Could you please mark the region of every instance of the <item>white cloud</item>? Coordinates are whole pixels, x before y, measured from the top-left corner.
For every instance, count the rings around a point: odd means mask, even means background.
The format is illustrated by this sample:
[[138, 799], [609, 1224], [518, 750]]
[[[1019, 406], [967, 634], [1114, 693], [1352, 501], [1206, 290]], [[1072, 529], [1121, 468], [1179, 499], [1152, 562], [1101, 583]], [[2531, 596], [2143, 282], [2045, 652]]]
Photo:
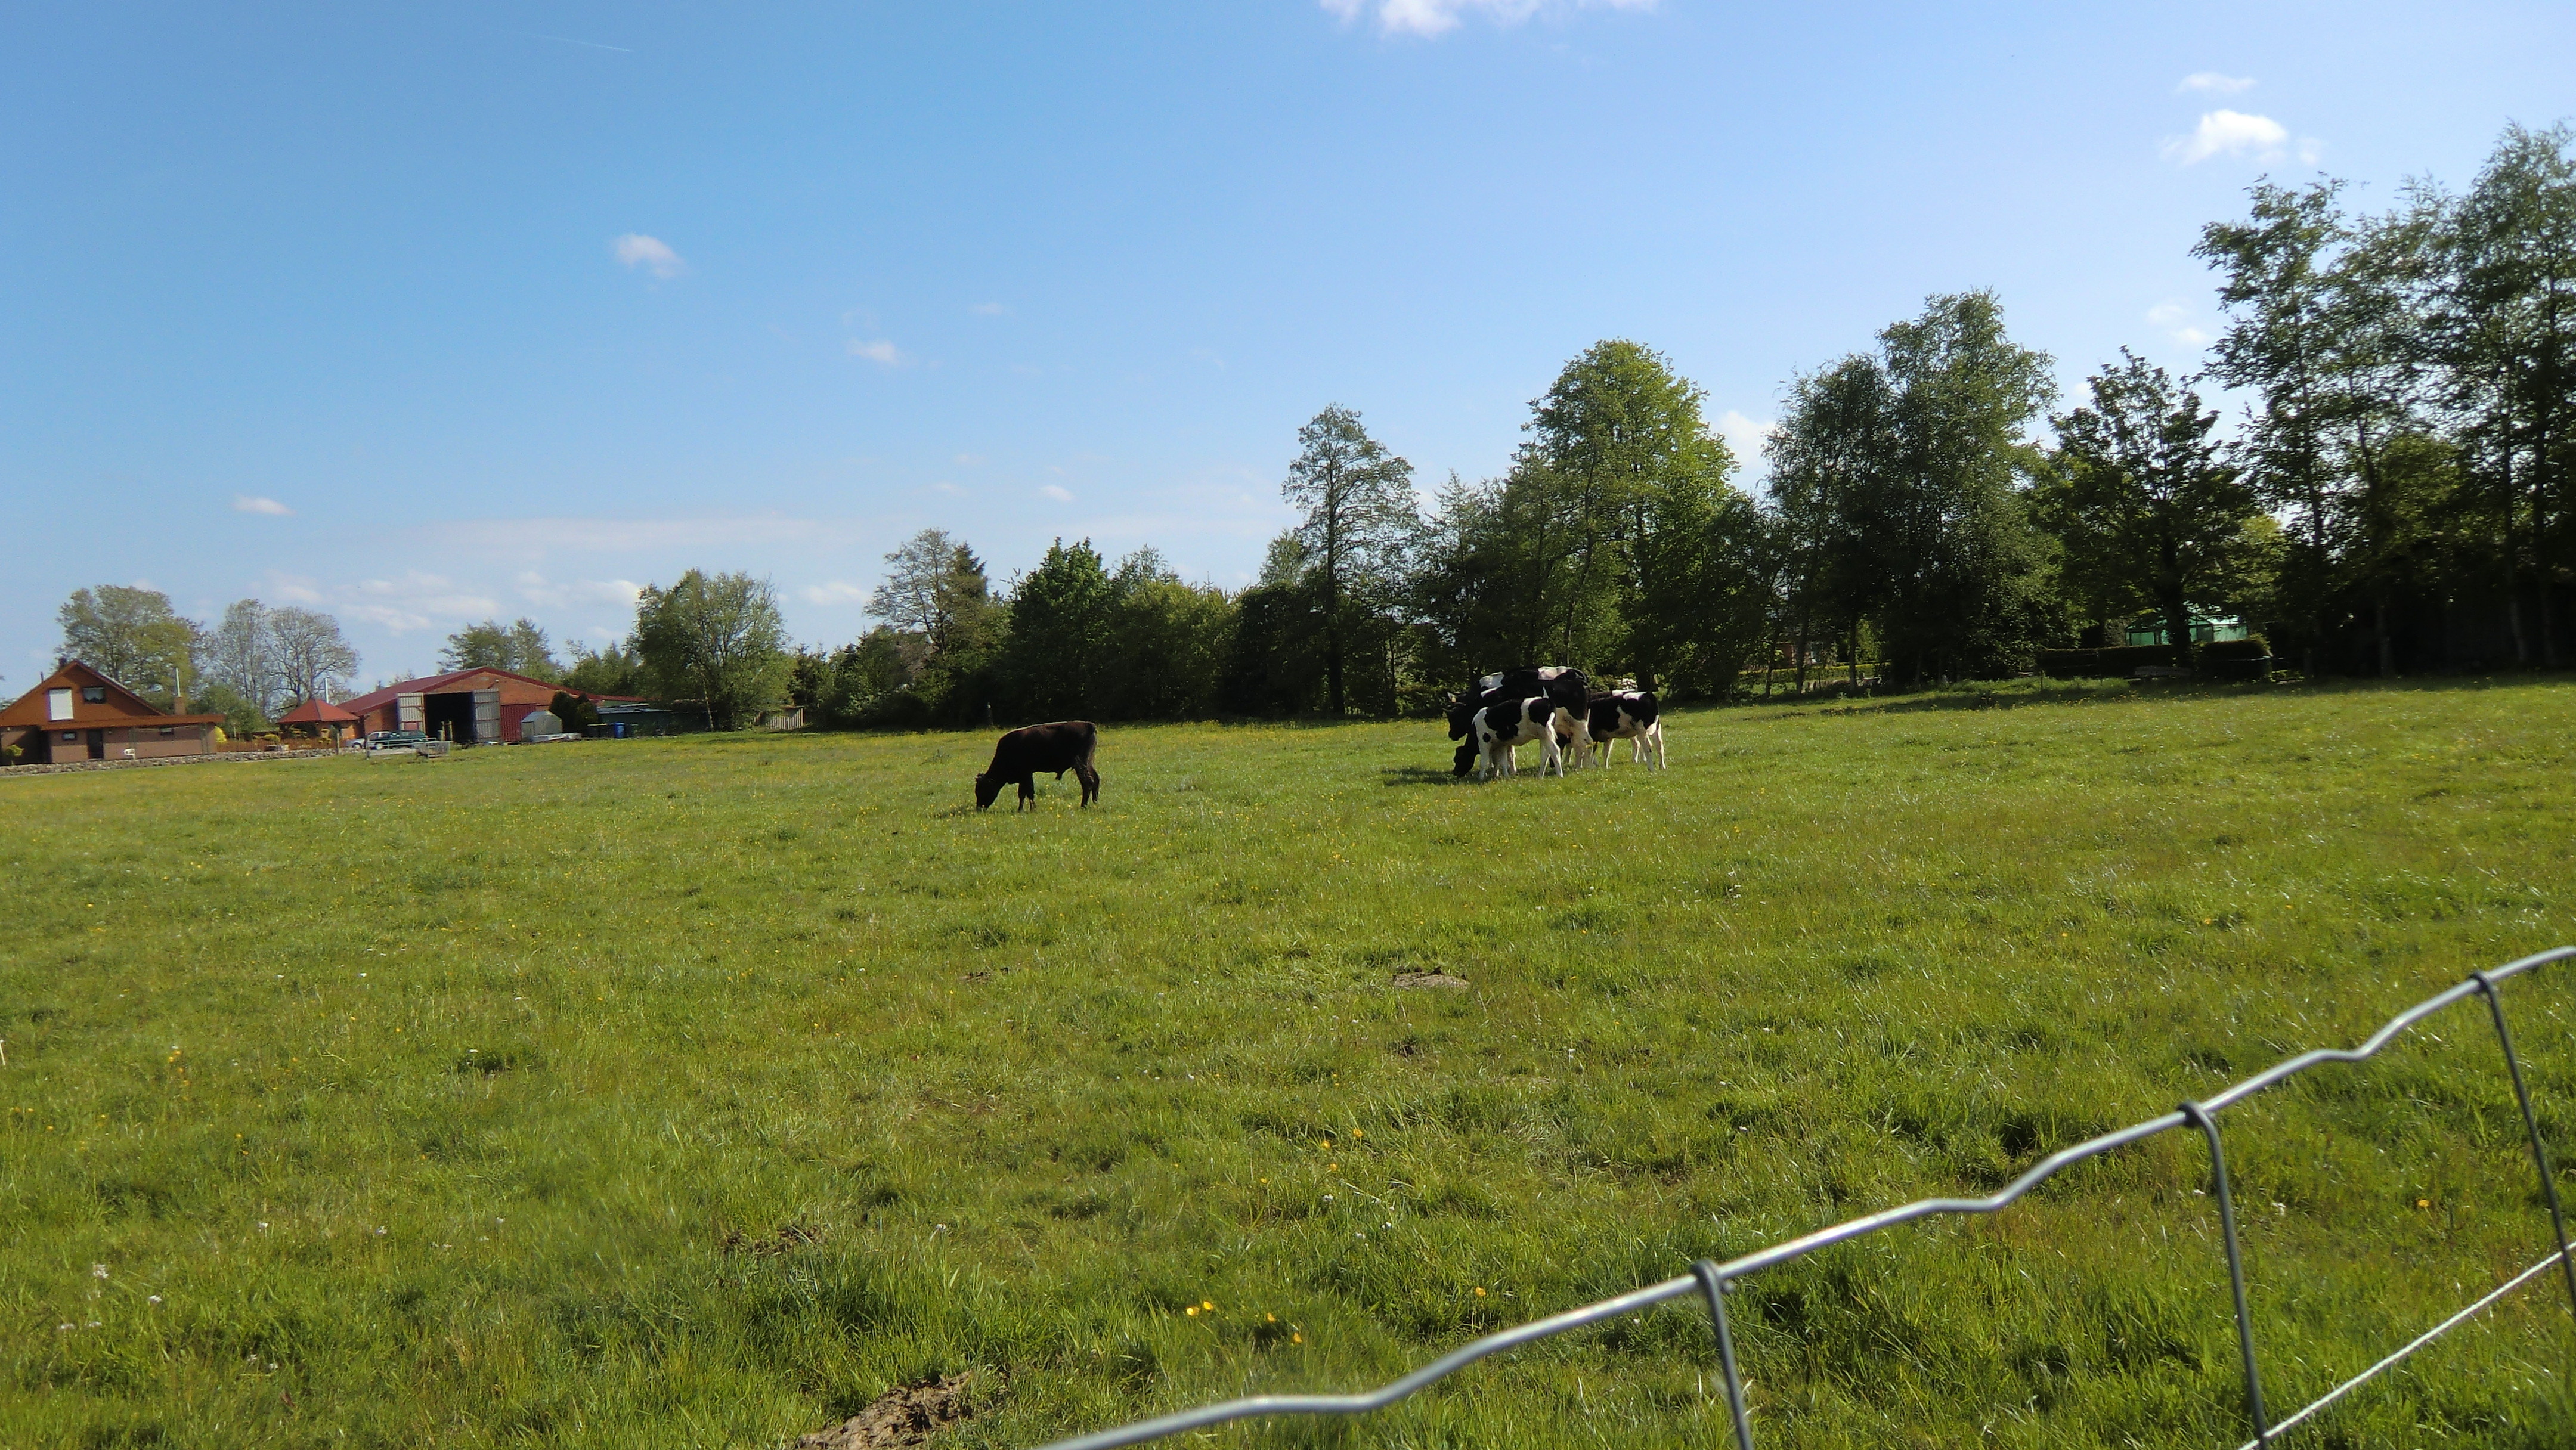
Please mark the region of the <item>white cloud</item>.
[[1652, 9], [1656, 0], [1318, 0], [1323, 9], [1348, 23], [1372, 9], [1383, 33], [1434, 37], [1458, 27], [1467, 15], [1480, 15], [1500, 25], [1516, 25], [1542, 12], [1600, 7], [1627, 10]]
[[1058, 502], [1071, 503], [1075, 496], [1068, 490], [1058, 485], [1049, 484], [1041, 487], [1038, 491], [1042, 496]]
[[2308, 165], [2317, 165], [2322, 159], [2324, 144], [2319, 138], [2309, 137], [2301, 137], [2296, 144], [2295, 153], [2302, 163]]
[[864, 341], [852, 339], [846, 344], [850, 356], [866, 358], [885, 366], [897, 366], [906, 361], [904, 356], [890, 340]]
[[971, 313], [978, 316], [999, 317], [1012, 315], [1012, 309], [999, 302], [976, 303], [969, 309]]
[[441, 622], [464, 623], [497, 616], [503, 611], [499, 601], [443, 576], [414, 570], [397, 579], [371, 579], [362, 581], [354, 588], [355, 601], [344, 606], [347, 614], [379, 625], [396, 634], [437, 627]]
[[1759, 476], [1766, 470], [1764, 448], [1775, 426], [1773, 422], [1754, 419], [1737, 410], [1729, 409], [1721, 413], [1715, 429], [1727, 443], [1740, 469], [1747, 476]]
[[261, 593], [270, 598], [300, 605], [318, 605], [327, 602], [318, 582], [308, 576], [292, 575], [272, 570], [267, 573], [260, 587]]
[[631, 609], [640, 595], [642, 586], [627, 579], [554, 581], [534, 571], [522, 571], [514, 582], [522, 598], [541, 607], [560, 609], [576, 605], [611, 604]]
[[656, 278], [669, 279], [686, 272], [686, 264], [667, 244], [649, 235], [630, 233], [619, 236], [612, 241], [612, 251], [617, 260], [630, 268], [640, 266], [649, 270]]
[[2203, 346], [2212, 339], [2210, 334], [2192, 322], [2190, 310], [2181, 303], [2166, 302], [2149, 309], [2145, 316], [2151, 325], [2163, 330], [2172, 340], [2191, 346]]
[[859, 585], [837, 579], [823, 584], [802, 589], [798, 593], [808, 603], [820, 606], [833, 606], [863, 603], [869, 596], [870, 591]]
[[963, 496], [967, 491], [951, 481], [942, 480], [929, 484], [929, 490], [936, 493], [953, 496]]
[[750, 545], [844, 547], [863, 542], [868, 528], [856, 520], [808, 519], [767, 513], [750, 515], [668, 518], [556, 517], [552, 518], [457, 520], [426, 524], [411, 532], [435, 546], [473, 550], [488, 556], [534, 559], [555, 550], [613, 553], [635, 553]]
[[2192, 136], [2170, 138], [2162, 149], [2163, 156], [2189, 166], [2222, 153], [2240, 156], [2251, 154], [2262, 160], [2280, 157], [2290, 133], [2270, 117], [2220, 109], [2202, 115]]
[[2236, 94], [2255, 86], [2255, 78], [2230, 76], [2216, 71], [2202, 71], [2186, 76], [2177, 87], [2177, 92], [2196, 92], [2220, 95]]
[[232, 498], [233, 511], [272, 516], [290, 516], [295, 511], [278, 501], [268, 497], [237, 494]]
[[970, 453], [960, 453], [954, 456], [953, 462], [957, 465], [963, 467], [971, 467], [983, 465], [988, 460], [983, 456]]

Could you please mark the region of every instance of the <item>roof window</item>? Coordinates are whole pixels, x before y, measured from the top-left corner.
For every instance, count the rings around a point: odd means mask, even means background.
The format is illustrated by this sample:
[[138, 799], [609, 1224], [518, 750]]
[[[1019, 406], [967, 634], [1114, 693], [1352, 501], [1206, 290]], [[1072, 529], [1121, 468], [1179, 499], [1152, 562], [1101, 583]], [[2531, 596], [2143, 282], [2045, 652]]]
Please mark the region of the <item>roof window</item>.
[[67, 688], [55, 688], [47, 691], [48, 719], [52, 721], [72, 720], [74, 714], [72, 689]]
[[84, 702], [95, 704], [105, 703], [106, 697], [105, 687], [98, 685], [88, 685], [81, 688], [81, 696]]

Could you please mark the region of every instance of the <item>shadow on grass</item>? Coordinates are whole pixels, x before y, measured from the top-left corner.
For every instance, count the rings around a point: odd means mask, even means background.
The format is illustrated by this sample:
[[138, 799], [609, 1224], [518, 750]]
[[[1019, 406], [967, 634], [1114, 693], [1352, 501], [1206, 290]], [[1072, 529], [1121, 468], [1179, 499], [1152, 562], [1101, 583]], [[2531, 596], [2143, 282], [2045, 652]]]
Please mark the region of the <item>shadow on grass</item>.
[[1450, 768], [1413, 765], [1380, 767], [1381, 785], [1389, 788], [1451, 784], [1458, 779]]

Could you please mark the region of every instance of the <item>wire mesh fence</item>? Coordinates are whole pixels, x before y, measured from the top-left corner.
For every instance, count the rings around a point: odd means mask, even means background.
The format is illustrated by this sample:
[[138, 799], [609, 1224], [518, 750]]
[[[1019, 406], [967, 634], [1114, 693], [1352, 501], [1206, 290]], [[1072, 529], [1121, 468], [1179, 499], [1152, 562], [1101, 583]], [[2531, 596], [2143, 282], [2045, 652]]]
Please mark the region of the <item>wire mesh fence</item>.
[[[1347, 1394], [1267, 1394], [1234, 1399], [1056, 1441], [1041, 1450], [1112, 1450], [1242, 1420], [1279, 1416], [1356, 1416], [1385, 1408], [1486, 1358], [1538, 1341], [1621, 1318], [1662, 1302], [1697, 1297], [1709, 1315], [1737, 1450], [1752, 1450], [1754, 1436], [1726, 1302], [1739, 1282], [1750, 1276], [1897, 1226], [1943, 1215], [1992, 1214], [2011, 1205], [2066, 1168], [2171, 1131], [2189, 1129], [2207, 1145], [2239, 1350], [2244, 1416], [2253, 1434], [2240, 1450], [2265, 1450], [2280, 1436], [2555, 1266], [2576, 1314], [2576, 1266], [2550, 1160], [2499, 989], [2502, 983], [2552, 963], [2576, 959], [2576, 945], [2544, 951], [2479, 973], [2404, 1010], [2352, 1049], [2314, 1049], [2164, 1115], [2078, 1143], [2045, 1158], [1988, 1198], [1927, 1198], [1828, 1226], [1721, 1263], [1702, 1259], [1683, 1275], [1477, 1339], [1377, 1389]], [[2472, 997], [2483, 999], [2514, 1094], [2546, 1208], [2554, 1247], [2547, 1255], [2404, 1345], [2286, 1416], [2273, 1418], [2264, 1398], [2225, 1150], [2218, 1126], [2219, 1113], [2316, 1066], [2364, 1063], [2409, 1029]]]

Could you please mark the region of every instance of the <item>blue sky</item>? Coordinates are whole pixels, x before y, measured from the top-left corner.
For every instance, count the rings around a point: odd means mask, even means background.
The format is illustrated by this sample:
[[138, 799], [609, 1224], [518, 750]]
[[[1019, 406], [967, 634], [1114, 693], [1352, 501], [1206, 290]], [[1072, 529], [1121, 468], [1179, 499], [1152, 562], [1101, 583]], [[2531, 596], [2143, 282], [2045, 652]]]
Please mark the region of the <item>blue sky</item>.
[[1568, 357], [1604, 336], [1644, 341], [1708, 389], [1710, 413], [1749, 448], [1790, 377], [1858, 347], [1933, 291], [1995, 287], [2019, 340], [2054, 353], [2069, 386], [2123, 345], [2187, 369], [2218, 320], [2191, 242], [2259, 177], [2348, 176], [2378, 206], [2410, 175], [2465, 184], [2505, 123], [2576, 115], [2576, 8], [2559, 5], [1806, 6], [1463, 0], [1239, 0], [1223, 4], [1036, 5], [12, 6], [0, 19], [0, 669], [13, 694], [49, 662], [59, 601], [82, 584], [148, 582], [205, 618], [245, 594], [339, 613], [375, 680], [427, 671], [446, 632], [490, 614], [601, 643], [626, 628], [632, 589], [694, 565], [773, 578], [801, 640], [852, 639], [885, 550], [925, 525], [960, 531], [1006, 576], [1063, 534], [1117, 553], [1151, 542], [1188, 576], [1239, 585], [1287, 517], [1277, 493], [1298, 424], [1331, 401], [1353, 407], [1430, 482], [1502, 469], [1532, 399]]

